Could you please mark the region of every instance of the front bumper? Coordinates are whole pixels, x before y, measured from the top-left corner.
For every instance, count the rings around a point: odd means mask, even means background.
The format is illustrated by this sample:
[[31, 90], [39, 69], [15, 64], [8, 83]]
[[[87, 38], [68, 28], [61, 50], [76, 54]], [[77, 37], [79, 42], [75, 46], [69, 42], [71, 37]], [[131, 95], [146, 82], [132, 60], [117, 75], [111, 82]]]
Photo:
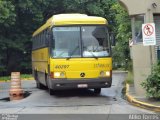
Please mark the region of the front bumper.
[[106, 88], [111, 87], [112, 82], [112, 78], [93, 78], [95, 79], [91, 78], [93, 79], [50, 79], [50, 88], [54, 90], [58, 90], [69, 89], [86, 88]]

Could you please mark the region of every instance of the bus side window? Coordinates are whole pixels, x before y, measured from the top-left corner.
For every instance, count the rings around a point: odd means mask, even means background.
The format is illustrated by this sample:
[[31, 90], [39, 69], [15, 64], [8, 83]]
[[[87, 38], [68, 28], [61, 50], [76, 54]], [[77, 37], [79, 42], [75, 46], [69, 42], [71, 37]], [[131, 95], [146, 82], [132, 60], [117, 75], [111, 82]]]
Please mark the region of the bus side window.
[[37, 36], [35, 36], [35, 44], [34, 49], [38, 48], [37, 47]]
[[40, 38], [38, 33], [37, 40], [37, 48], [39, 48], [40, 44]]
[[47, 38], [47, 30], [45, 30], [44, 33], [44, 40], [45, 46], [48, 46], [47, 41], [48, 41]]
[[41, 31], [40, 38], [40, 47], [43, 47], [43, 42], [42, 33]]
[[48, 28], [45, 33], [45, 43], [47, 47], [51, 38], [50, 30]]
[[36, 50], [38, 47], [38, 36], [36, 36], [35, 47]]
[[44, 42], [42, 41], [44, 41], [43, 37], [44, 31], [42, 31], [41, 34], [41, 46], [44, 47]]
[[45, 31], [43, 31], [42, 36], [42, 41], [44, 42], [42, 42], [44, 47], [46, 47], [45, 40]]
[[41, 46], [41, 34], [39, 34], [39, 49]]
[[39, 48], [39, 35], [37, 35], [37, 48]]
[[41, 37], [39, 33], [38, 38], [39, 45], [38, 48], [42, 47], [41, 46]]
[[32, 40], [32, 51], [34, 49], [35, 41], [33, 36], [31, 40]]

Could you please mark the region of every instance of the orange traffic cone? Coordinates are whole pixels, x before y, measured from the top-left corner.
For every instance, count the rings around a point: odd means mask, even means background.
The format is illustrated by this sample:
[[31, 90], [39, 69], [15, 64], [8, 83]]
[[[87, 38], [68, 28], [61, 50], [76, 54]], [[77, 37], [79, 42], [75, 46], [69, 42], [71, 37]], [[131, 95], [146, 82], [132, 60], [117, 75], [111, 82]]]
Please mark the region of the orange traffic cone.
[[11, 75], [11, 86], [9, 92], [11, 102], [13, 100], [19, 100], [24, 98], [23, 93], [23, 89], [21, 87], [21, 81], [20, 76], [20, 72], [12, 72]]

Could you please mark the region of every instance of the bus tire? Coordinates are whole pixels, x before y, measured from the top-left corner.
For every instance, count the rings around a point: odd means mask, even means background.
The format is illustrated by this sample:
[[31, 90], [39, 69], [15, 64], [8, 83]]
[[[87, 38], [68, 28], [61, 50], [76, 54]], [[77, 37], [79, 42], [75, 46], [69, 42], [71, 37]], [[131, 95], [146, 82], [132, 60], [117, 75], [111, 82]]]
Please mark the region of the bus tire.
[[95, 94], [100, 94], [101, 92], [101, 88], [95, 88], [94, 91]]
[[[49, 81], [50, 80], [46, 79], [46, 86], [48, 89], [48, 91], [50, 95], [54, 95], [54, 93], [53, 89], [50, 88]], [[46, 76], [46, 78], [47, 78], [47, 77]]]
[[54, 95], [55, 93], [53, 89], [49, 88], [48, 87], [48, 91], [50, 95]]

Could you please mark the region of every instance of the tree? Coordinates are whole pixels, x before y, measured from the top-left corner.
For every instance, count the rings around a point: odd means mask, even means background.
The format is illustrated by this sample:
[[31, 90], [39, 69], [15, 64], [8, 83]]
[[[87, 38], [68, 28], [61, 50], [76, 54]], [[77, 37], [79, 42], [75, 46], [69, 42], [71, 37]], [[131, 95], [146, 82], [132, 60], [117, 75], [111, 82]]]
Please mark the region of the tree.
[[0, 52], [0, 75], [9, 74], [13, 71], [20, 71], [24, 73], [32, 71], [31, 70], [31, 45], [32, 43], [31, 38], [32, 34], [38, 27], [44, 23], [44, 21], [57, 12], [60, 12], [60, 3], [62, 3], [62, 1], [52, 0], [46, 0], [48, 1], [42, 0], [13, 0], [0, 0]]
[[[24, 73], [32, 71], [31, 70], [31, 48], [32, 40], [31, 42], [32, 33], [41, 25], [45, 23], [45, 21], [53, 15], [63, 13], [82, 13], [90, 15], [94, 15], [103, 17], [107, 18], [107, 19], [109, 23], [109, 27], [111, 30], [117, 28], [113, 26], [119, 25], [119, 24], [115, 22], [114, 17], [115, 19], [115, 13], [117, 13], [117, 11], [111, 9], [114, 3], [115, 5], [116, 1], [117, 0], [0, 0], [0, 55], [0, 71], [2, 71], [6, 74], [10, 74], [11, 71], [20, 71]], [[118, 39], [122, 39], [121, 37], [117, 37]], [[3, 72], [0, 72], [1, 75], [2, 73]]]
[[115, 15], [115, 20], [116, 24], [114, 28], [114, 32], [116, 33], [116, 41], [117, 39], [116, 45], [113, 49], [113, 59], [114, 63], [119, 64], [123, 63], [124, 64], [127, 66], [129, 65], [130, 57], [129, 44], [129, 40], [131, 37], [131, 24], [128, 14], [125, 10], [125, 9], [121, 7], [118, 3], [117, 3], [112, 6], [112, 11], [114, 11]]
[[0, 0], [0, 29], [1, 27], [0, 32], [0, 72], [6, 72], [7, 70], [6, 71], [7, 65], [6, 67], [7, 61], [6, 62], [7, 55], [5, 54], [8, 48], [7, 44], [8, 42], [7, 35], [8, 37], [7, 29], [8, 29], [10, 25], [14, 25], [15, 21], [16, 14], [15, 13], [15, 8], [13, 4], [12, 4], [10, 0], [6, 1], [4, 1]]
[[10, 0], [6, 1], [2, 0], [4, 1], [0, 0], [0, 24], [2, 27], [2, 24], [7, 27], [8, 26], [14, 24], [15, 20], [16, 14], [14, 13], [15, 9], [14, 5], [12, 4]]

